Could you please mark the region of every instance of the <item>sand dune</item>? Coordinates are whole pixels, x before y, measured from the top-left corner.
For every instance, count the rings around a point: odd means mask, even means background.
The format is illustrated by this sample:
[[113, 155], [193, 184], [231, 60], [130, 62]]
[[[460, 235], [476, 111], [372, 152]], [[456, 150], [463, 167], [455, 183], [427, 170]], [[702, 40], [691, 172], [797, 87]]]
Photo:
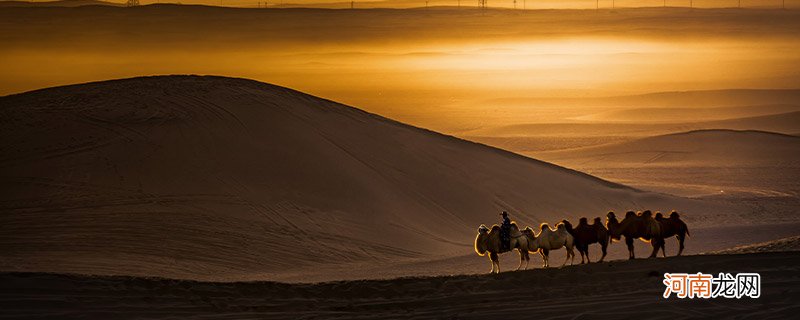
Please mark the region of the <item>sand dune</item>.
[[[18, 318], [103, 318], [111, 316], [118, 319], [206, 318], [231, 319], [254, 318], [287, 319], [310, 318], [381, 319], [480, 319], [493, 318], [516, 319], [568, 319], [572, 318], [629, 319], [644, 316], [655, 319], [718, 318], [792, 318], [798, 311], [800, 280], [796, 277], [800, 263], [800, 252], [735, 255], [709, 255], [617, 262], [553, 269], [503, 273], [496, 276], [470, 275], [443, 277], [404, 278], [388, 280], [336, 282], [316, 284], [290, 284], [266, 282], [217, 283], [129, 277], [101, 277], [32, 273], [0, 273], [0, 304], [4, 316]], [[762, 278], [760, 298], [724, 299], [663, 299], [663, 276], [665, 272], [716, 274], [720, 272], [758, 272]]]
[[800, 137], [761, 131], [713, 130], [699, 130], [695, 131], [650, 137], [621, 143], [560, 151], [539, 153], [540, 157], [550, 161], [580, 165], [587, 164], [609, 167], [628, 167], [632, 165], [653, 166], [673, 166], [677, 165], [692, 166], [727, 167], [741, 167], [745, 166], [760, 167], [792, 168], [800, 167], [800, 160], [796, 157], [800, 152]]
[[630, 208], [683, 209], [689, 222], [700, 225], [738, 216], [740, 212], [725, 205], [641, 192], [575, 171], [389, 120], [360, 110], [279, 87], [248, 80], [216, 77], [173, 76], [137, 78], [45, 89], [1, 98], [0, 155], [2, 185], [0, 227], [0, 270], [71, 272], [204, 279], [268, 279], [273, 275], [316, 268], [322, 265], [370, 262], [391, 267], [390, 261], [469, 254], [477, 225], [496, 222], [499, 210], [508, 209], [522, 225]]
[[800, 137], [761, 131], [700, 130], [652, 137], [619, 143], [551, 152], [530, 152], [535, 156], [558, 164], [592, 173], [611, 180], [629, 184], [645, 189], [684, 195], [728, 195], [797, 197], [800, 193], [800, 184], [796, 181], [800, 173], [800, 160], [796, 159], [800, 151]]
[[712, 252], [709, 254], [741, 254], [765, 252], [777, 252], [796, 251], [800, 251], [800, 236], [795, 236], [771, 241], [739, 246], [732, 248]]
[[531, 123], [518, 124], [483, 128], [459, 133], [459, 135], [480, 140], [481, 137], [504, 137], [509, 138], [532, 137], [583, 137], [600, 136], [623, 137], [641, 137], [674, 133], [697, 130], [718, 129], [745, 130], [753, 130], [792, 134], [800, 131], [800, 111], [712, 121], [687, 121], [660, 123], [625, 123], [594, 121], [569, 122]]
[[644, 122], [648, 123], [657, 122], [668, 122], [672, 123], [685, 121], [690, 118], [693, 121], [703, 121], [726, 120], [741, 118], [764, 116], [800, 111], [800, 105], [784, 104], [776, 105], [761, 105], [726, 107], [719, 107], [705, 108], [701, 107], [643, 108], [636, 108], [620, 109], [592, 114], [578, 118], [581, 120], [614, 122], [618, 121], [623, 122]]

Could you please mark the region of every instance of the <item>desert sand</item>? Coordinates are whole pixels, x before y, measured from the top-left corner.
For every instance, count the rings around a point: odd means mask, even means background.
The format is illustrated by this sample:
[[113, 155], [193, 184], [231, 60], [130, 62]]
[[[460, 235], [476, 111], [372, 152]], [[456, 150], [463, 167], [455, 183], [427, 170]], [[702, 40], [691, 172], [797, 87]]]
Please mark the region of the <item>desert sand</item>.
[[717, 130], [695, 131], [657, 136], [597, 146], [547, 152], [530, 152], [532, 156], [639, 188], [689, 196], [710, 196], [782, 197], [797, 198], [800, 192], [796, 177], [800, 174], [800, 161], [796, 158], [800, 151], [800, 137], [761, 131]]
[[[350, 107], [284, 88], [250, 80], [207, 76], [164, 76], [116, 80], [45, 89], [0, 98], [2, 117], [2, 198], [0, 270], [119, 275], [207, 280], [297, 279], [303, 273], [318, 280], [377, 276], [397, 266], [473, 255], [472, 244], [478, 225], [497, 223], [500, 210], [509, 210], [521, 226], [603, 215], [609, 210], [679, 210], [693, 229], [742, 225], [766, 225], [770, 239], [794, 235], [780, 230], [795, 230], [796, 206], [790, 203], [781, 211], [764, 212], [764, 204], [715, 199], [693, 199], [643, 191], [610, 182], [589, 175], [494, 148], [406, 125]], [[714, 249], [733, 238], [732, 246], [756, 242], [731, 232], [718, 232], [719, 240], [693, 242], [695, 253]], [[487, 260], [475, 256], [469, 269], [482, 270]], [[422, 272], [443, 273], [449, 269], [446, 263]], [[517, 262], [513, 255], [503, 259], [505, 267]], [[341, 269], [366, 270], [349, 274]], [[637, 245], [646, 252], [647, 243]]]
[[728, 249], [709, 252], [709, 254], [742, 254], [764, 252], [777, 252], [800, 251], [800, 236], [796, 236], [770, 241], [755, 243], [754, 244], [738, 246]]
[[[236, 319], [250, 318], [295, 319], [339, 318], [346, 319], [476, 319], [495, 318], [520, 319], [565, 319], [569, 318], [626, 319], [641, 317], [656, 319], [720, 318], [791, 318], [798, 310], [800, 252], [730, 255], [705, 255], [606, 263], [555, 269], [508, 272], [497, 275], [465, 275], [442, 277], [418, 277], [383, 280], [295, 284], [264, 282], [213, 283], [153, 278], [111, 277], [32, 273], [0, 273], [0, 305], [4, 312], [0, 317], [51, 318], [148, 318], [152, 319], [193, 318]], [[761, 298], [723, 299], [664, 299], [663, 273], [670, 272], [738, 273], [744, 271], [761, 273]]]
[[651, 208], [664, 211], [679, 207], [685, 214], [685, 219], [697, 227], [746, 220], [752, 208], [644, 192], [530, 158], [395, 122], [357, 109], [284, 88], [248, 80], [217, 77], [175, 76], [136, 78], [46, 89], [0, 98], [2, 117], [2, 197], [1, 270], [92, 273], [185, 278], [212, 280], [263, 277], [331, 264], [371, 262], [388, 266], [391, 261], [463, 255], [472, 252], [472, 241], [480, 223], [496, 223], [500, 210], [508, 210], [524, 226], [616, 210]]

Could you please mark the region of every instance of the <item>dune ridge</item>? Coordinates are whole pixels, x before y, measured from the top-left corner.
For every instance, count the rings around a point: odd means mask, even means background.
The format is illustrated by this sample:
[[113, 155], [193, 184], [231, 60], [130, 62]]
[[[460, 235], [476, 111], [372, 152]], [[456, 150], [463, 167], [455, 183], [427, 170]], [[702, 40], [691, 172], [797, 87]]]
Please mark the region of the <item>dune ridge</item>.
[[371, 262], [389, 267], [392, 261], [447, 257], [472, 253], [472, 241], [478, 224], [496, 222], [498, 211], [509, 210], [522, 225], [628, 208], [685, 208], [687, 220], [700, 225], [722, 217], [739, 217], [738, 209], [728, 205], [644, 192], [519, 155], [410, 126], [340, 104], [287, 89], [250, 80], [207, 76], [160, 76], [117, 80], [43, 89], [0, 98], [0, 142], [2, 188], [0, 226], [0, 270], [117, 274], [198, 279], [268, 279], [274, 275], [331, 265]]

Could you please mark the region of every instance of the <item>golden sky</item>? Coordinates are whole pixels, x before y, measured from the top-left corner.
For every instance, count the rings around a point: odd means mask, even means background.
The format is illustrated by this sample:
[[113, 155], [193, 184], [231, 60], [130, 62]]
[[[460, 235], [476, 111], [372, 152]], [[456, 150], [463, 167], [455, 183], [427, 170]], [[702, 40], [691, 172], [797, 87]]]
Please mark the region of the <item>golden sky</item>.
[[800, 15], [793, 10], [732, 10], [691, 11], [680, 9], [646, 9], [607, 11], [541, 11], [421, 10], [373, 11], [253, 10], [187, 7], [148, 7], [134, 10], [125, 8], [94, 8], [20, 12], [0, 11], [0, 37], [4, 44], [0, 50], [0, 95], [64, 84], [155, 74], [210, 74], [250, 78], [289, 87], [349, 104], [399, 120], [446, 131], [498, 113], [499, 105], [483, 103], [506, 98], [541, 97], [593, 97], [671, 91], [746, 88], [800, 88], [800, 37], [797, 33]]

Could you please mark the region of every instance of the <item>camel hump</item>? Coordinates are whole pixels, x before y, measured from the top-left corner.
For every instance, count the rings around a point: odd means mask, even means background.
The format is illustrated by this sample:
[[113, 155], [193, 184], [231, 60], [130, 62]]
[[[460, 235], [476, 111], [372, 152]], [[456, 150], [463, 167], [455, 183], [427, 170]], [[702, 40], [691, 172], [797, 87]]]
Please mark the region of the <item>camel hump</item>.
[[579, 224], [588, 224], [588, 219], [585, 217], [581, 217], [579, 220]]
[[680, 217], [679, 213], [678, 212], [673, 210], [670, 214], [670, 218], [677, 219], [681, 218]]
[[649, 210], [645, 210], [641, 215], [645, 217], [652, 217], [652, 212]]
[[663, 219], [663, 214], [661, 212], [657, 212], [655, 216], [655, 220], [656, 219], [658, 220]]
[[601, 219], [600, 217], [596, 217], [595, 219], [594, 217], [593, 223], [596, 224], [601, 224]]
[[556, 226], [557, 230], [562, 230], [566, 231], [566, 227], [564, 223], [558, 223]]
[[549, 229], [549, 224], [547, 223], [541, 223], [540, 226], [540, 230], [543, 231], [546, 229]]
[[522, 230], [523, 233], [533, 233], [533, 229], [530, 226], [526, 226], [525, 229]]
[[499, 226], [495, 224], [495, 225], [492, 226], [491, 231], [492, 232], [499, 232], [500, 228]]

